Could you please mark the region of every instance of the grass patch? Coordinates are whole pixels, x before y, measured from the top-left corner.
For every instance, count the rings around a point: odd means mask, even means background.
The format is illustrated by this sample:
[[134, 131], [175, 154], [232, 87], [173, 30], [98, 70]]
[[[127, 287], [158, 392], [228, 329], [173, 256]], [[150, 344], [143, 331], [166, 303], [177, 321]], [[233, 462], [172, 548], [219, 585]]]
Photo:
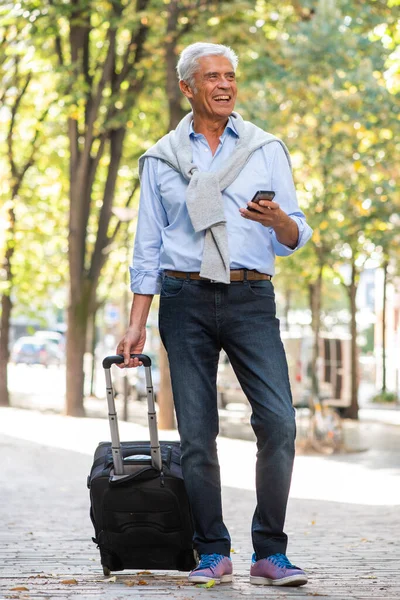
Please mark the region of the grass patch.
[[372, 398], [372, 402], [377, 403], [396, 403], [398, 400], [396, 393], [392, 392], [380, 392], [380, 393], [376, 395]]

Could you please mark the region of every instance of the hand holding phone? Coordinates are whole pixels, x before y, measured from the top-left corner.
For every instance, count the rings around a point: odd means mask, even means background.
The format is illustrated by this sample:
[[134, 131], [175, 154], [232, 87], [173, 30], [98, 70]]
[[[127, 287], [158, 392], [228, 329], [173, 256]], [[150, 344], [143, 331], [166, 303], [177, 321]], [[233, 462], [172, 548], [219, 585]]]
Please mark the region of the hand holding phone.
[[[255, 193], [255, 194], [251, 200], [251, 202], [258, 204], [262, 200], [273, 200], [275, 196], [275, 191], [260, 190]], [[255, 209], [251, 208], [248, 205], [247, 210], [254, 212], [256, 212]]]

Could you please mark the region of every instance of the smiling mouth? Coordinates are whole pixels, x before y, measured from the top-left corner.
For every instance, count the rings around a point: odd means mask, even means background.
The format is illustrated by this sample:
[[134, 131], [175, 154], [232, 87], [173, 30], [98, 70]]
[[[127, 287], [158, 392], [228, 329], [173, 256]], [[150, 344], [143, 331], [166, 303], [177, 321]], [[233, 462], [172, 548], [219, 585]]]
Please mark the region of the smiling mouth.
[[220, 95], [213, 98], [214, 101], [222, 103], [226, 103], [230, 102], [231, 98], [230, 96], [226, 95]]

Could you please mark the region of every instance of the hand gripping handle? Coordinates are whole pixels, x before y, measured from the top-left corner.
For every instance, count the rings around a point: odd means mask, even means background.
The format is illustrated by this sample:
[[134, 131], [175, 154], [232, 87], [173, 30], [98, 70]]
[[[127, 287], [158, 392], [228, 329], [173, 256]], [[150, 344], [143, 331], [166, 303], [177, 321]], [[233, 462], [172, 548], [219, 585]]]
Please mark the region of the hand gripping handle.
[[[105, 358], [104, 359], [102, 364], [104, 369], [110, 368], [112, 364], [121, 364], [125, 361], [123, 355], [113, 355]], [[130, 357], [133, 358], [138, 358], [140, 362], [142, 362], [145, 367], [151, 367], [151, 360], [149, 356], [141, 354], [131, 354]]]
[[[123, 355], [113, 355], [105, 358], [102, 363], [105, 371], [108, 411], [112, 445], [112, 451], [115, 476], [124, 476], [124, 468], [115, 403], [110, 367], [114, 364], [121, 364], [125, 361]], [[151, 374], [151, 359], [147, 355], [137, 354], [131, 354], [131, 358], [138, 358], [143, 364], [145, 368], [148, 408], [148, 416], [152, 465], [161, 472], [162, 464], [160, 446], [159, 442], [154, 397], [154, 393]]]

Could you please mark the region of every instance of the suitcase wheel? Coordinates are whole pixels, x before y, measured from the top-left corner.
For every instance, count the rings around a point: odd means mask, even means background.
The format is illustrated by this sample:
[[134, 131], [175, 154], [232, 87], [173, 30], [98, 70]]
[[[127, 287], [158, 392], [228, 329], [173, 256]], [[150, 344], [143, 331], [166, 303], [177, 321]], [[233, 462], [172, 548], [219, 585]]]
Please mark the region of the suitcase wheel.
[[104, 576], [109, 576], [111, 575], [111, 571], [108, 567], [103, 565], [103, 572]]

